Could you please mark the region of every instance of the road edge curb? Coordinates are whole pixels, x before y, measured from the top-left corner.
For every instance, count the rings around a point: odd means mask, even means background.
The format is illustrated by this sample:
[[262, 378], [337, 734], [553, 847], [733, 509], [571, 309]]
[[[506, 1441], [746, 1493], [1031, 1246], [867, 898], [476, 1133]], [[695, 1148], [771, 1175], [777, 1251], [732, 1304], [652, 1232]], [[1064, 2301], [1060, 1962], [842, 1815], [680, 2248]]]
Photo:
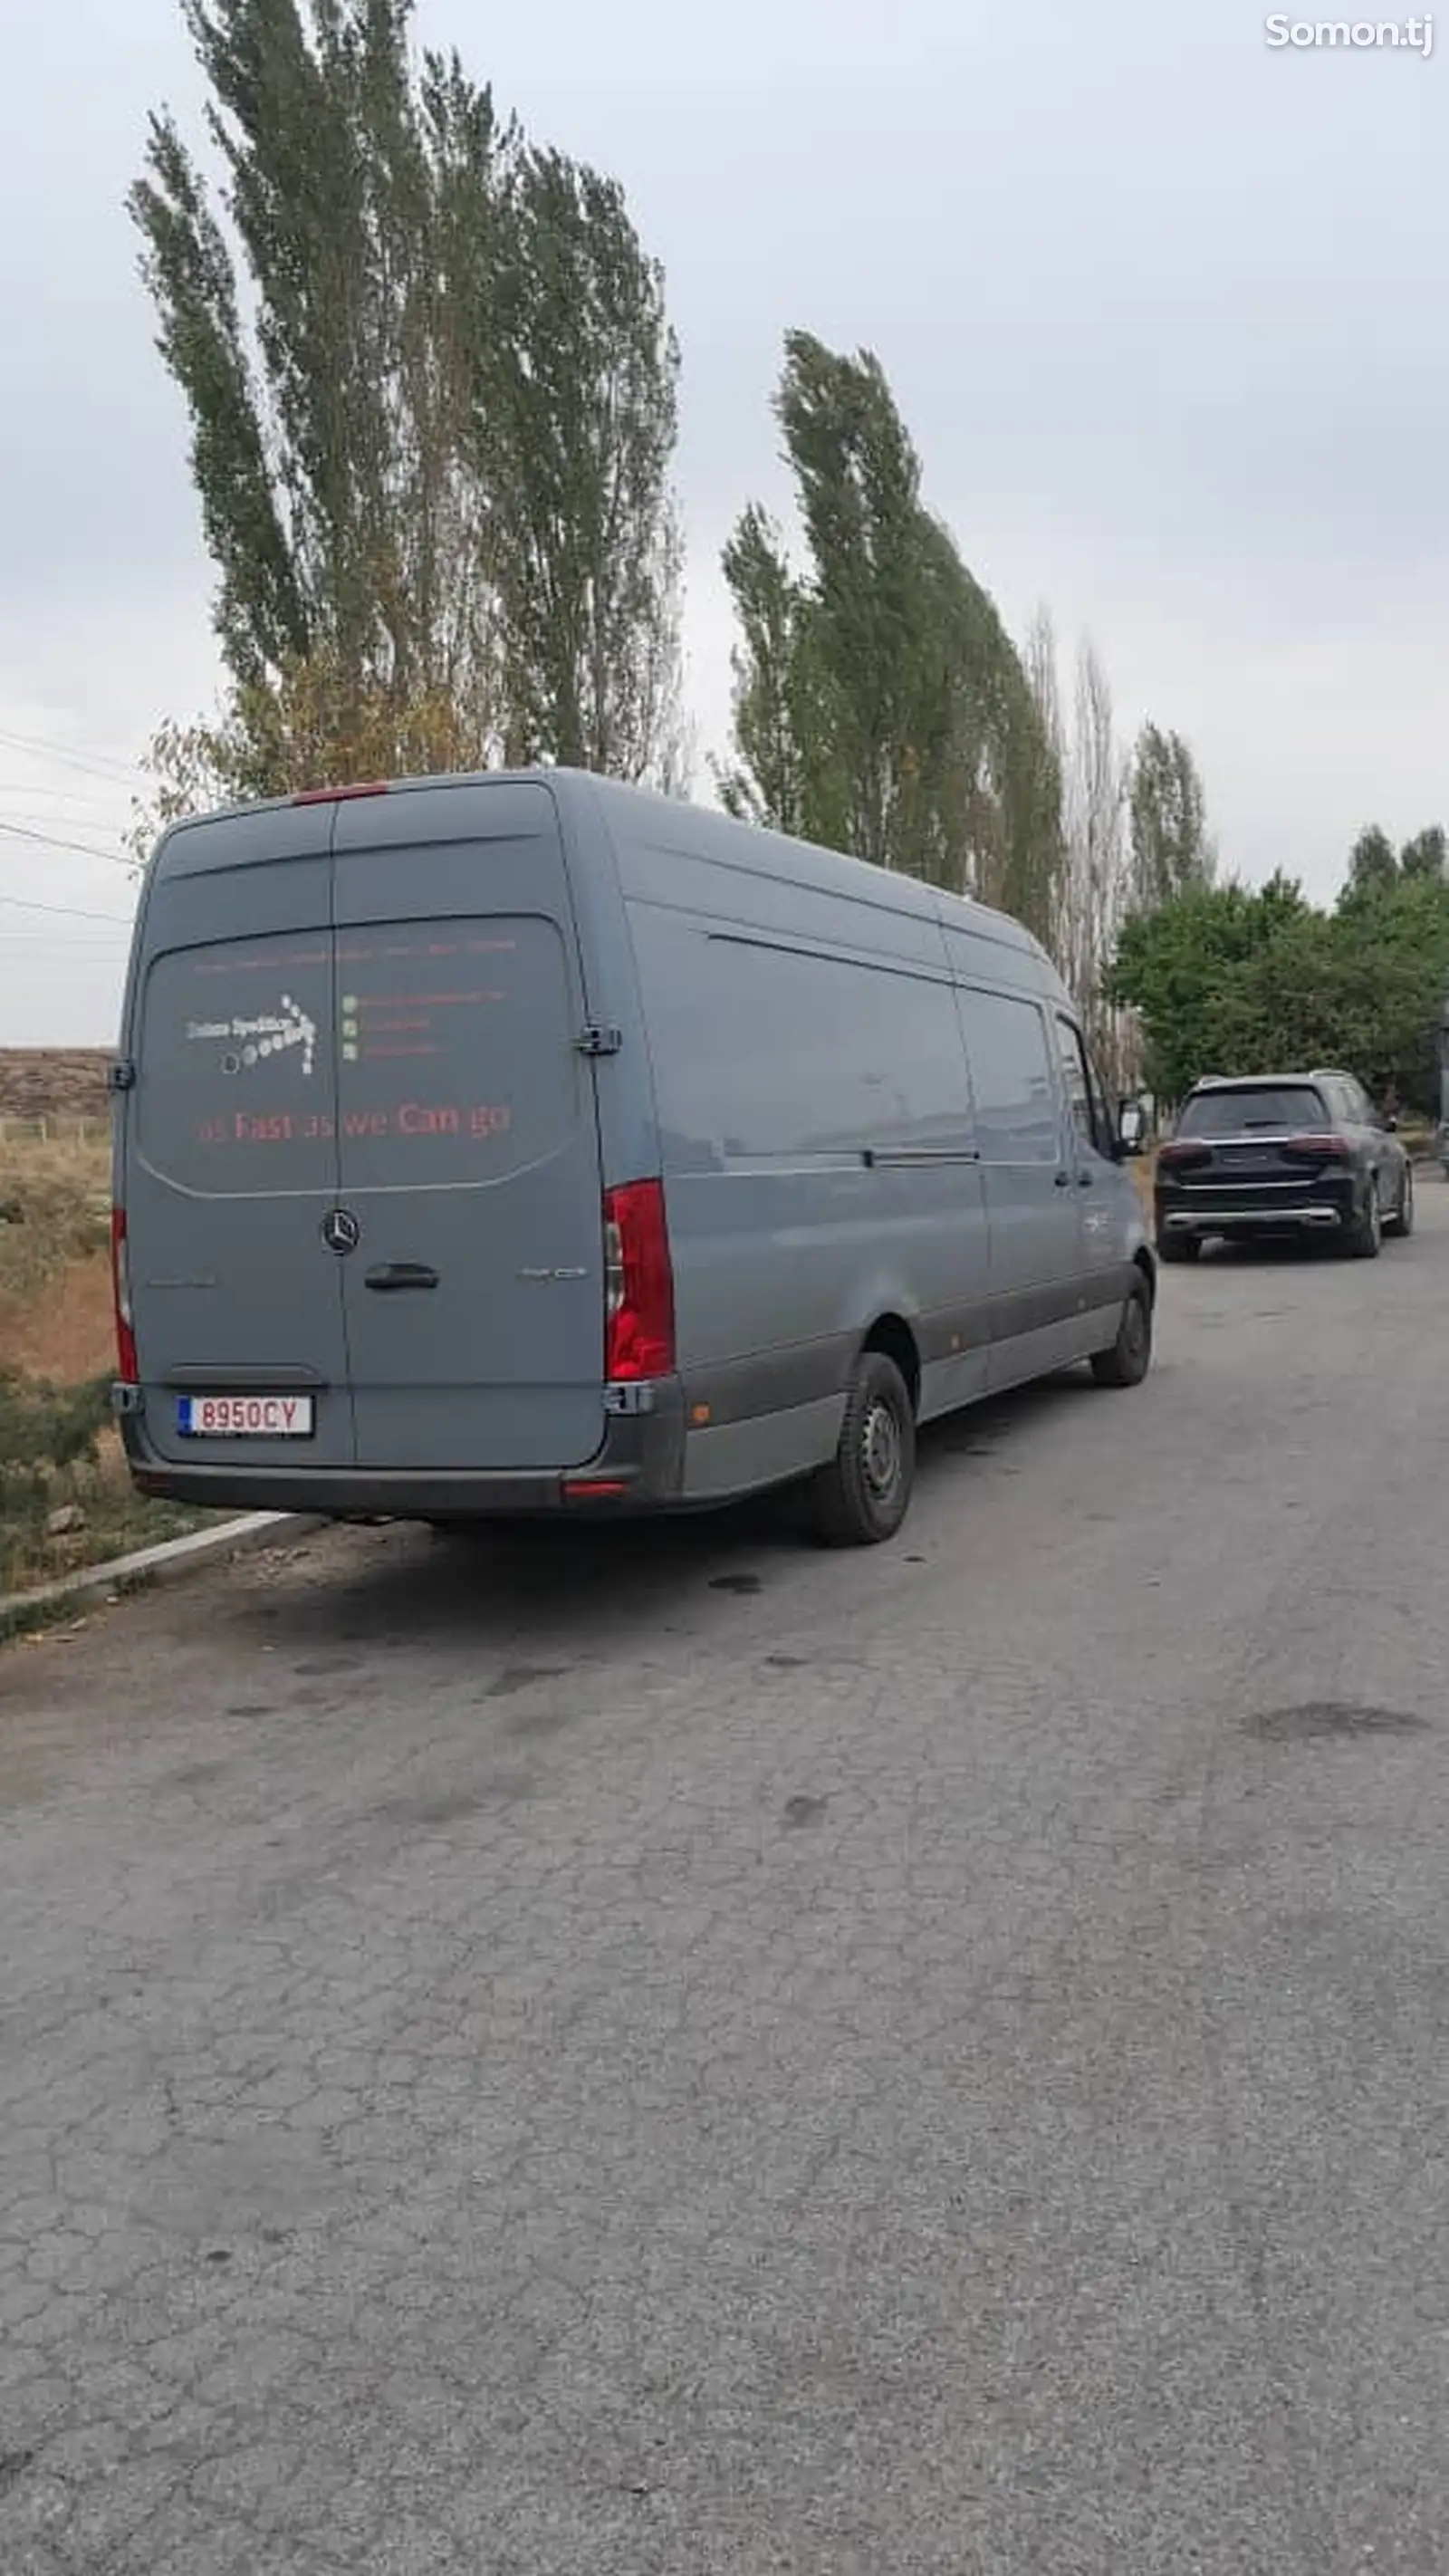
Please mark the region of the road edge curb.
[[164, 1583], [187, 1574], [193, 1566], [225, 1552], [238, 1556], [289, 1536], [298, 1537], [323, 1525], [316, 1515], [270, 1512], [247, 1515], [92, 1566], [78, 1568], [41, 1586], [0, 1597], [0, 1642], [50, 1607], [100, 1592]]

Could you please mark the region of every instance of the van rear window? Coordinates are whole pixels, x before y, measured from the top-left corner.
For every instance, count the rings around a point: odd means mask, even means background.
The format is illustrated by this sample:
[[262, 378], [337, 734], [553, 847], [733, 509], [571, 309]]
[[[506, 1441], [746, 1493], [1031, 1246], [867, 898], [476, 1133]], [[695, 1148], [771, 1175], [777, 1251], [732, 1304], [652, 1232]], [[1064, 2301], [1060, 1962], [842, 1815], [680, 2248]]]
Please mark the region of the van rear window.
[[231, 942], [160, 954], [149, 968], [143, 1000], [137, 1116], [140, 1152], [154, 1172], [187, 1190], [212, 1195], [331, 1190], [335, 1182], [331, 932], [321, 928], [266, 941]]
[[546, 918], [523, 915], [343, 929], [337, 935], [338, 1116], [342, 1183], [347, 1189], [496, 1181], [557, 1151], [577, 1119], [583, 1066], [575, 1050], [566, 957], [559, 929]]
[[575, 1052], [566, 957], [558, 928], [544, 917], [516, 917], [369, 926], [162, 954], [151, 967], [144, 996], [138, 1110], [140, 1152], [152, 1169], [184, 1189], [209, 1196], [490, 1182], [546, 1157], [568, 1136], [578, 1113], [583, 1065]]

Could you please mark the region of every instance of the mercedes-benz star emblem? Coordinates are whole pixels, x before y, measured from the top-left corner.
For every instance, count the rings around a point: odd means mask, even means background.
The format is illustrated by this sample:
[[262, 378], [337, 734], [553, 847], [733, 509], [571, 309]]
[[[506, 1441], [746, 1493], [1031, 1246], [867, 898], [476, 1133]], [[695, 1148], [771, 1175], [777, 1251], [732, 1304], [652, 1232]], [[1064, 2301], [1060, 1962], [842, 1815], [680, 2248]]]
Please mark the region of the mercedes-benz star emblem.
[[336, 1207], [328, 1212], [321, 1229], [324, 1242], [336, 1254], [343, 1257], [356, 1249], [360, 1239], [360, 1224], [353, 1212], [343, 1207]]

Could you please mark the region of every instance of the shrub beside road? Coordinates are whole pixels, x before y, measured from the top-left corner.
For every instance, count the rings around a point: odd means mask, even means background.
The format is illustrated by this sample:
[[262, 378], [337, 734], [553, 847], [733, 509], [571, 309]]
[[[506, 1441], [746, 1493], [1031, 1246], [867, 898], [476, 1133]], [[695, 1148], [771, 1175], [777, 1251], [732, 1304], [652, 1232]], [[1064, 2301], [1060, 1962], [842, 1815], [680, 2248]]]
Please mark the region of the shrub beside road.
[[109, 1416], [112, 1326], [108, 1247], [109, 1199], [108, 1150], [102, 1131], [83, 1138], [49, 1136], [15, 1123], [0, 1141], [0, 1596], [182, 1534], [214, 1517], [139, 1498], [131, 1487]]

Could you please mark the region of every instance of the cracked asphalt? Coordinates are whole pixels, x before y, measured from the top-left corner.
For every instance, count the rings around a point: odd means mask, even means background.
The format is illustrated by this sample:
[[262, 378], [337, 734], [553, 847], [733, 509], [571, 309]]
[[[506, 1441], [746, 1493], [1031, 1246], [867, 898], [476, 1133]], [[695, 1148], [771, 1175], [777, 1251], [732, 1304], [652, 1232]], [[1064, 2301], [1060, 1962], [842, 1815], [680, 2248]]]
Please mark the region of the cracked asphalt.
[[767, 1514], [614, 1534], [436, 1540], [409, 1530], [328, 1533], [91, 1617], [79, 1631], [0, 1654], [0, 2570], [18, 2576], [1137, 2576], [1342, 2576], [1449, 2568], [1449, 1732], [1444, 1494], [1449, 1190], [1426, 1178], [1417, 1235], [1373, 1264], [1254, 1257], [1165, 1274], [1157, 1370], [1129, 1395], [1062, 1381], [929, 1436], [916, 1508], [895, 1548], [839, 1558], [806, 1550]]

